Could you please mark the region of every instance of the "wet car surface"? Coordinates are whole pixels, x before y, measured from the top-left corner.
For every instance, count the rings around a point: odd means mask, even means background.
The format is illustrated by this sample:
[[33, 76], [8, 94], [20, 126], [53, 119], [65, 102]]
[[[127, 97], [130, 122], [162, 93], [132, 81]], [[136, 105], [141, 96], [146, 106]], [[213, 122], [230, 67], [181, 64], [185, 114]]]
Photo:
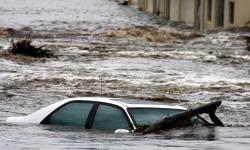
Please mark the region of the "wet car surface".
[[[165, 104], [164, 105], [142, 104], [132, 104], [116, 101], [120, 99], [97, 97], [80, 97], [76, 98], [73, 98], [62, 100], [56, 103], [50, 105], [28, 115], [22, 116], [7, 117], [6, 121], [7, 123], [22, 124], [35, 124], [73, 126], [88, 129], [100, 130], [112, 132], [117, 133], [140, 133], [147, 134], [142, 130], [146, 130], [149, 127], [166, 117], [172, 117], [167, 119], [168, 120], [175, 117], [188, 110], [184, 107], [178, 106], [173, 106]], [[182, 127], [195, 125], [214, 126], [224, 126], [220, 119], [218, 124], [213, 121], [215, 124], [210, 123], [203, 118], [198, 115], [203, 113], [191, 115], [192, 112], [185, 112], [188, 114], [187, 117], [181, 117], [181, 120], [175, 123], [168, 123], [164, 126]], [[212, 109], [211, 105], [208, 109]], [[195, 111], [193, 108], [193, 112]]]
[[[248, 149], [250, 145], [249, 141], [250, 87], [249, 75], [250, 61], [250, 56], [245, 50], [245, 42], [238, 37], [241, 33], [220, 32], [212, 34], [208, 34], [203, 37], [190, 40], [182, 40], [178, 39], [172, 43], [154, 43], [143, 39], [131, 38], [112, 38], [98, 35], [101, 33], [118, 28], [136, 25], [150, 25], [158, 27], [166, 26], [167, 22], [156, 16], [143, 13], [132, 8], [120, 6], [111, 1], [101, 0], [76, 0], [72, 1], [60, 0], [49, 1], [45, 0], [39, 2], [32, 0], [19, 1], [15, 0], [0, 0], [0, 19], [0, 25], [4, 27], [10, 27], [24, 31], [31, 29], [34, 35], [34, 45], [45, 45], [54, 51], [58, 57], [49, 59], [32, 61], [28, 58], [0, 55], [0, 124], [1, 140], [0, 147], [4, 149], [77, 149], [84, 148], [89, 149], [93, 148], [100, 149], [131, 149], [140, 147], [146, 149], [233, 149], [237, 148]], [[82, 129], [62, 127], [15, 125], [6, 123], [5, 119], [11, 116], [26, 115], [61, 99], [78, 96], [94, 96], [101, 96], [127, 97], [143, 99], [155, 99], [168, 102], [174, 105], [191, 106], [205, 103], [214, 100], [223, 100], [223, 105], [218, 111], [218, 115], [225, 124], [225, 128], [216, 127], [212, 128], [200, 127], [175, 130], [159, 135], [138, 136], [134, 135], [115, 135], [97, 131], [87, 132]], [[9, 44], [10, 39], [0, 38], [0, 52], [5, 51]]]

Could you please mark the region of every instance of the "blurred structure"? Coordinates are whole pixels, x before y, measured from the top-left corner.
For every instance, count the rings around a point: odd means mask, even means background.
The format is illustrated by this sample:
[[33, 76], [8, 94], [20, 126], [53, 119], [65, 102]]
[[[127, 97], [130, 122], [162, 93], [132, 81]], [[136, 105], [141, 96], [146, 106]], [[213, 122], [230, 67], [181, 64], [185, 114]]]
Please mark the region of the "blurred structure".
[[239, 26], [244, 26], [250, 23], [250, 9], [247, 8], [250, 6], [250, 0], [128, 0], [128, 4], [140, 10], [156, 14], [167, 19], [171, 21], [182, 22], [189, 26], [201, 31], [205, 31], [218, 28], [223, 28]]

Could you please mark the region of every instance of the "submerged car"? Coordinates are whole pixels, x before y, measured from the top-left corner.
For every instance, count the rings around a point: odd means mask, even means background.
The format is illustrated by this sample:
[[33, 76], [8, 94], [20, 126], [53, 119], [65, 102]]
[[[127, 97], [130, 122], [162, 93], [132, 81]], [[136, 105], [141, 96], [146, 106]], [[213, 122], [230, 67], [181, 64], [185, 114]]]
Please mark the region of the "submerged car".
[[[75, 126], [82, 127], [88, 129], [106, 130], [114, 132], [133, 132], [137, 129], [142, 126], [149, 126], [153, 124], [165, 116], [168, 116], [186, 111], [187, 109], [181, 106], [158, 105], [146, 104], [130, 104], [118, 101], [115, 99], [109, 98], [87, 97], [80, 98], [72, 98], [66, 99], [50, 105], [29, 115], [16, 117], [9, 117], [6, 121], [10, 123], [30, 123], [41, 124], [62, 125]], [[208, 122], [199, 116], [197, 115], [191, 118], [190, 121], [191, 124], [205, 124]]]

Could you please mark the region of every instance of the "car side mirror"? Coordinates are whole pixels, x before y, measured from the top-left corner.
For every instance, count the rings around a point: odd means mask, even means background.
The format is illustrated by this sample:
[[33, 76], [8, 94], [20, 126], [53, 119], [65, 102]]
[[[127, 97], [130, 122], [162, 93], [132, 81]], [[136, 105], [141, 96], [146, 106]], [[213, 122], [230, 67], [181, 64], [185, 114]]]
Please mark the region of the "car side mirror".
[[126, 129], [117, 129], [113, 132], [116, 134], [125, 134], [130, 133], [130, 131]]

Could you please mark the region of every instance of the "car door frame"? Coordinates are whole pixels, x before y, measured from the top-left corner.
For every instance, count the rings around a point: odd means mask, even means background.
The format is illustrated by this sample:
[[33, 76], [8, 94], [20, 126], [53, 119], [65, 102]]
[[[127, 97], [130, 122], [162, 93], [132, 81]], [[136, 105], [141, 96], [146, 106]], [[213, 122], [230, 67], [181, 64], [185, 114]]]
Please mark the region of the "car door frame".
[[92, 103], [93, 105], [89, 112], [89, 113], [84, 126], [85, 129], [92, 129], [96, 113], [98, 109], [99, 105], [105, 105], [120, 109], [121, 110], [129, 125], [132, 132], [135, 128], [135, 127], [132, 121], [134, 120], [130, 119], [129, 113], [123, 108], [121, 106], [109, 103], [95, 101], [87, 100], [73, 100], [75, 101], [70, 101], [63, 104], [54, 110], [41, 121], [40, 124], [50, 124], [48, 123], [51, 116], [53, 114], [66, 105], [72, 103]]
[[91, 113], [89, 115], [90, 118], [87, 118], [90, 120], [86, 120], [89, 122], [87, 122], [88, 126], [87, 124], [88, 129], [92, 129], [93, 128], [93, 124], [95, 119], [96, 113], [100, 105], [104, 105], [119, 109], [120, 110], [121, 110], [132, 132], [135, 128], [134, 125], [132, 121], [134, 120], [130, 119], [128, 112], [125, 111], [127, 110], [117, 105], [109, 103], [101, 102], [96, 102], [94, 106], [93, 105], [93, 109], [91, 109]]

